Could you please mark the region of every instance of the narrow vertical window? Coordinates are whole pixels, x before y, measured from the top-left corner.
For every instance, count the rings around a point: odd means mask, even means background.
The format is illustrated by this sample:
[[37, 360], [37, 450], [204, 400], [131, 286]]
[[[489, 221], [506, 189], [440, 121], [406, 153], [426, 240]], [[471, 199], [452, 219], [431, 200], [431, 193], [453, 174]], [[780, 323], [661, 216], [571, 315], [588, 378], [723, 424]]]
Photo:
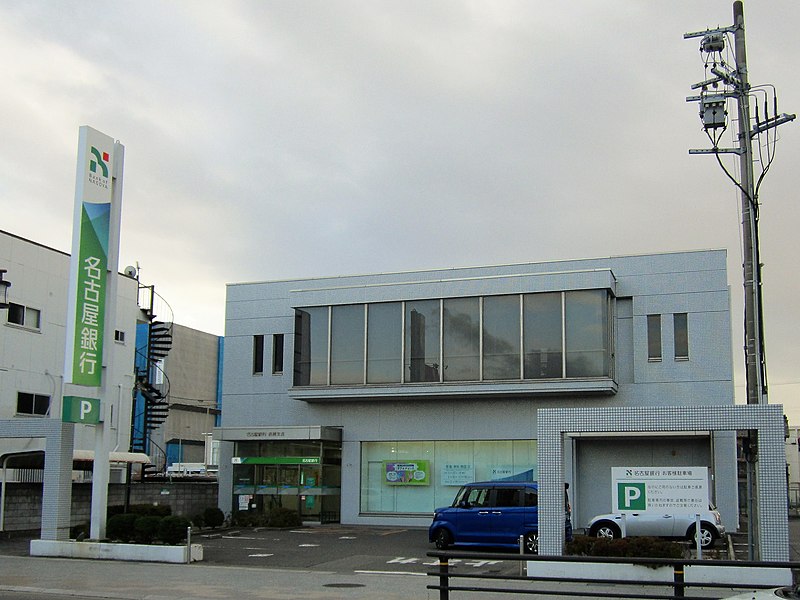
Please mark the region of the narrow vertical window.
[[652, 314], [647, 316], [647, 330], [648, 352], [648, 361], [662, 361], [661, 328], [661, 314]]
[[284, 369], [284, 334], [275, 334], [271, 337], [273, 338], [272, 351], [272, 374], [282, 374]]
[[688, 339], [688, 318], [687, 313], [676, 313], [673, 315], [674, 333], [674, 356], [676, 360], [688, 360], [689, 356]]
[[263, 374], [264, 350], [264, 335], [253, 335], [253, 375]]

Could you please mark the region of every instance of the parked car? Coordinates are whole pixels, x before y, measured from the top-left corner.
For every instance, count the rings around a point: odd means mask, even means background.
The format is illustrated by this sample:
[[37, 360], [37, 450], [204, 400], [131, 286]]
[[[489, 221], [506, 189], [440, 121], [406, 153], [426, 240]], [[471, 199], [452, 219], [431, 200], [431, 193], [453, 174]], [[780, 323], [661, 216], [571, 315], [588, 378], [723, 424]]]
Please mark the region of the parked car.
[[[653, 511], [645, 513], [627, 513], [625, 519], [626, 536], [646, 536], [695, 539], [696, 513], [685, 513], [657, 512]], [[725, 530], [720, 514], [714, 507], [710, 506], [708, 511], [700, 512], [700, 540], [702, 549], [712, 547], [716, 540], [724, 536]], [[617, 513], [594, 516], [588, 523], [587, 530], [590, 536], [610, 538], [618, 538], [622, 536], [622, 514]]]
[[[538, 553], [538, 485], [534, 482], [510, 482], [490, 481], [466, 484], [459, 490], [450, 506], [436, 509], [429, 530], [429, 540], [442, 550], [452, 545], [487, 546], [518, 548], [520, 535], [523, 539], [525, 552]], [[565, 538], [569, 541], [573, 538], [569, 503], [565, 485], [565, 507], [566, 511]]]

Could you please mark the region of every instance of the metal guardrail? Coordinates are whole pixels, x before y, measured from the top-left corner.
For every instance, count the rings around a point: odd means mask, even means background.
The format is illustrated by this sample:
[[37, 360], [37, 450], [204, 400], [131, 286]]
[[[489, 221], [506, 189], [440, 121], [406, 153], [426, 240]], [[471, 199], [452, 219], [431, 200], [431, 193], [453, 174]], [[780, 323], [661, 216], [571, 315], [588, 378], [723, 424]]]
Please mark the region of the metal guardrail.
[[[426, 572], [428, 576], [438, 578], [438, 584], [427, 585], [428, 590], [439, 590], [439, 600], [450, 600], [450, 592], [485, 592], [534, 595], [657, 600], [699, 600], [720, 599], [731, 596], [714, 596], [707, 593], [702, 596], [688, 596], [685, 591], [692, 588], [738, 590], [770, 589], [781, 586], [772, 584], [745, 582], [732, 583], [686, 582], [685, 577], [685, 566], [745, 567], [787, 569], [792, 571], [794, 582], [797, 584], [800, 562], [756, 562], [721, 560], [595, 557], [581, 556], [544, 556], [507, 553], [491, 553], [460, 551], [430, 551], [427, 556], [439, 559], [438, 570]], [[625, 580], [578, 577], [507, 575], [454, 572], [450, 570], [450, 559], [465, 559], [515, 561], [595, 563], [602, 565], [627, 564], [655, 567], [672, 567], [673, 579], [668, 581]], [[595, 587], [579, 591], [559, 589], [551, 584], [578, 584], [593, 583]], [[502, 587], [507, 582], [529, 582], [531, 587]], [[597, 591], [598, 586], [617, 586], [617, 591]], [[463, 580], [471, 584], [458, 584]]]

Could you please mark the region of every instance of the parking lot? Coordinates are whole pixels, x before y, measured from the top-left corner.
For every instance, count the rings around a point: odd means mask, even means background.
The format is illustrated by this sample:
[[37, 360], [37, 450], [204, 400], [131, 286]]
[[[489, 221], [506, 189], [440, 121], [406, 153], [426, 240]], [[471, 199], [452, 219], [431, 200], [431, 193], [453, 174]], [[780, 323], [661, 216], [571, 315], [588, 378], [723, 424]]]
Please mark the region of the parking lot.
[[[323, 526], [281, 530], [260, 528], [209, 532], [196, 536], [193, 541], [203, 544], [204, 562], [210, 564], [286, 569], [304, 569], [351, 573], [384, 573], [422, 575], [438, 565], [438, 561], [425, 555], [435, 547], [427, 541], [427, 528], [396, 528], [367, 526], [323, 525]], [[513, 574], [519, 570], [518, 562], [481, 559], [453, 561], [452, 568], [476, 573]], [[498, 554], [509, 551], [497, 550]], [[492, 550], [483, 548], [484, 552]]]

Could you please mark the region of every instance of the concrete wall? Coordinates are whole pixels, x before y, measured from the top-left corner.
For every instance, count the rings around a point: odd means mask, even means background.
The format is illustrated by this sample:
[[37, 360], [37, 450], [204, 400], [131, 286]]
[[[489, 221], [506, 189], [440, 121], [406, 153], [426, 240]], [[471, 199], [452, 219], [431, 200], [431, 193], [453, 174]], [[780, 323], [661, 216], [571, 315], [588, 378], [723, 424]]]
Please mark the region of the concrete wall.
[[[173, 514], [190, 518], [207, 508], [217, 506], [218, 500], [218, 487], [216, 483], [194, 482], [174, 482], [161, 482], [132, 483], [130, 504], [157, 504], [170, 506]], [[7, 483], [6, 492], [3, 532], [39, 530], [41, 525], [42, 495], [42, 483]], [[91, 483], [77, 483], [72, 485], [72, 502], [70, 526], [90, 521]], [[109, 487], [108, 506], [123, 506], [125, 501], [126, 486], [122, 484], [111, 484]]]

